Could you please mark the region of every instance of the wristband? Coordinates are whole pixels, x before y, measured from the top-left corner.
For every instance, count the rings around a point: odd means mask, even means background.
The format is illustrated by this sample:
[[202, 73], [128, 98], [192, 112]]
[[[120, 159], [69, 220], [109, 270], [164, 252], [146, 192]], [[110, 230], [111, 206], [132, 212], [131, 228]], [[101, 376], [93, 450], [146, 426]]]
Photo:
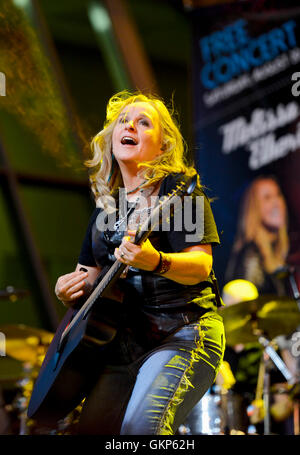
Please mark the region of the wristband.
[[169, 270], [171, 265], [171, 261], [168, 255], [160, 251], [159, 250], [160, 260], [157, 266], [153, 271], [153, 273], [160, 274], [164, 274]]

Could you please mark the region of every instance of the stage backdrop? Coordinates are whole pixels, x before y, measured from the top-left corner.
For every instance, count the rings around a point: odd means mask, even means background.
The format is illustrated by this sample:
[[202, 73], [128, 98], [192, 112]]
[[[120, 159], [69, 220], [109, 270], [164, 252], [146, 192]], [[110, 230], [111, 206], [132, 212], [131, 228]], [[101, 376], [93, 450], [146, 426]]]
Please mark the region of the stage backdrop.
[[255, 10], [244, 2], [243, 8], [233, 5], [195, 10], [191, 13], [193, 28], [193, 86], [195, 153], [196, 164], [204, 185], [208, 186], [208, 195], [215, 198], [213, 208], [221, 236], [222, 248], [215, 249], [215, 266], [222, 286], [225, 280], [225, 273], [236, 236], [240, 209], [245, 192], [255, 178], [262, 175], [275, 176], [287, 206], [289, 251], [287, 261], [295, 264], [299, 263], [300, 251], [300, 180], [299, 176], [300, 166], [300, 73], [300, 27], [300, 7], [292, 7], [293, 2], [285, 1], [281, 9]]

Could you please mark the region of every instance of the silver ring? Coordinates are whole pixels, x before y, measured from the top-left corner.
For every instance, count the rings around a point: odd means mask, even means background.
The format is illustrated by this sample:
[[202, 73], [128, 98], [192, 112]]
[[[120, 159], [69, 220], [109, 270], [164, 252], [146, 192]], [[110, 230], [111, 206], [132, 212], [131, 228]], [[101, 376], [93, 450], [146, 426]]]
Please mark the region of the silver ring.
[[120, 255], [122, 259], [125, 255], [124, 252], [123, 252], [120, 254]]

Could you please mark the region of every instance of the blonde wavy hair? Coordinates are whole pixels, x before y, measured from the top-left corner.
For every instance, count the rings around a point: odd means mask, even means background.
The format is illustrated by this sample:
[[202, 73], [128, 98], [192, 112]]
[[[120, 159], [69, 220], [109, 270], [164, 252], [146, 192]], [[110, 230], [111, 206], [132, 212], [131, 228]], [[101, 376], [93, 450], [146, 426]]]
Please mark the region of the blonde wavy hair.
[[233, 249], [234, 252], [238, 252], [247, 242], [254, 242], [262, 255], [265, 270], [271, 274], [276, 268], [284, 263], [289, 249], [289, 242], [287, 230], [288, 219], [287, 214], [287, 209], [285, 201], [281, 191], [280, 192], [284, 206], [285, 216], [285, 222], [278, 230], [274, 243], [271, 244], [267, 230], [262, 224], [258, 208], [258, 198], [257, 191], [258, 185], [267, 180], [272, 181], [280, 188], [275, 178], [271, 176], [258, 176], [251, 184], [245, 194], [239, 219], [240, 219], [236, 238]]
[[144, 102], [148, 103], [155, 108], [159, 116], [162, 136], [162, 147], [163, 153], [151, 161], [139, 163], [139, 167], [142, 167], [140, 174], [146, 181], [143, 187], [152, 186], [170, 173], [183, 173], [192, 177], [196, 172], [194, 167], [188, 165], [185, 156], [185, 151], [186, 145], [174, 118], [174, 108], [170, 112], [164, 103], [159, 97], [152, 95], [147, 95], [140, 92], [131, 92], [124, 90], [112, 96], [108, 101], [103, 129], [94, 136], [91, 142], [92, 159], [86, 160], [84, 164], [89, 168], [89, 176], [92, 190], [97, 206], [109, 211], [113, 204], [113, 198], [118, 188], [123, 185], [122, 176], [117, 162], [112, 155], [112, 134], [118, 118], [122, 110], [129, 105], [138, 102]]

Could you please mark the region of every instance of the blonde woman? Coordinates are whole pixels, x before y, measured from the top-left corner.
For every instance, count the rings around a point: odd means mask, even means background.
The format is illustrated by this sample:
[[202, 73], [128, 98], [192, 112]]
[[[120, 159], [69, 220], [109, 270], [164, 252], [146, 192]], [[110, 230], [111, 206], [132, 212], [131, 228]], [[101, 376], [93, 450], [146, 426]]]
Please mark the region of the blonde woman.
[[[80, 253], [76, 270], [59, 278], [56, 285], [56, 295], [69, 307], [88, 295], [89, 288], [104, 267], [112, 264], [116, 260], [127, 265], [127, 270], [117, 284], [119, 299], [111, 299], [108, 304], [102, 306], [103, 318], [118, 329], [115, 337], [94, 361], [94, 368], [77, 432], [81, 434], [174, 434], [189, 412], [213, 383], [224, 352], [224, 335], [222, 319], [217, 312], [217, 302], [212, 279], [212, 245], [220, 242], [209, 202], [199, 183], [193, 195], [191, 217], [195, 215], [197, 196], [204, 202], [204, 230], [197, 233], [196, 225], [193, 240], [188, 241], [186, 225], [177, 231], [171, 221], [168, 229], [155, 230], [141, 246], [133, 244], [134, 231], [125, 232], [129, 227], [134, 230], [144, 215], [151, 212], [153, 197], [167, 195], [181, 180], [196, 173], [194, 169], [186, 165], [184, 158], [184, 143], [178, 128], [169, 111], [160, 99], [138, 93], [121, 92], [109, 100], [104, 128], [92, 140], [92, 158], [86, 163], [90, 170], [91, 187], [95, 198], [96, 207], [89, 224]], [[117, 202], [121, 189], [125, 195], [125, 208], [122, 214]]]
[[282, 283], [271, 275], [281, 267], [285, 265], [289, 248], [289, 244], [287, 232], [287, 211], [285, 201], [279, 185], [273, 177], [269, 176], [260, 176], [253, 181], [247, 190], [242, 204], [242, 208], [236, 238], [226, 274], [226, 281], [230, 281], [234, 279], [244, 279], [253, 283], [258, 289], [259, 293], [271, 293], [284, 294], [285, 291]]

